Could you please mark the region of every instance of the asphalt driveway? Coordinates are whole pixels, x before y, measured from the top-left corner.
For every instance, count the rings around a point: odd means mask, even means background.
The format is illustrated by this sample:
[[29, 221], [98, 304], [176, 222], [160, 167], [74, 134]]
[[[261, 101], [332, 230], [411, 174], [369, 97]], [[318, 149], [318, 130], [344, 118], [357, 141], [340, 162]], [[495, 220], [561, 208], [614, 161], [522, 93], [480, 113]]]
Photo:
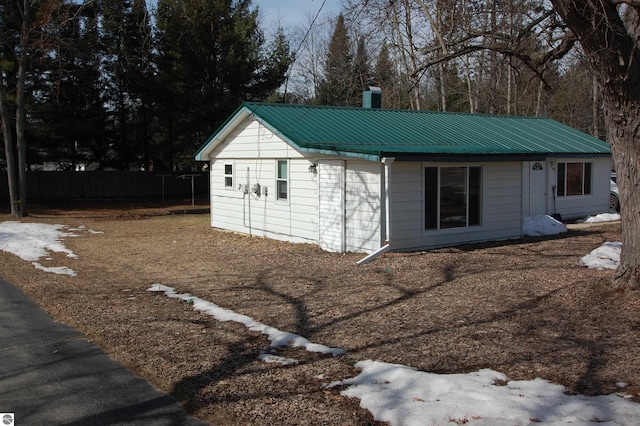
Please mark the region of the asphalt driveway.
[[21, 291], [0, 277], [0, 413], [14, 413], [14, 425], [204, 425], [199, 420], [189, 417], [176, 400], [154, 388], [147, 382], [135, 376], [121, 364], [113, 360], [96, 345], [86, 340], [77, 330], [57, 322]]

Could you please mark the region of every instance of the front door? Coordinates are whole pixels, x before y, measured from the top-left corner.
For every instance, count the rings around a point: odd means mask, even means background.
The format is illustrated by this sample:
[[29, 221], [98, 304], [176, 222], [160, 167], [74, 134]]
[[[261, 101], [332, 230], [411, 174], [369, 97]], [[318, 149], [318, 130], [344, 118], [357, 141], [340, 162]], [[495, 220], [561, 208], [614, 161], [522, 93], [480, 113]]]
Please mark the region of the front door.
[[345, 187], [344, 178], [344, 162], [341, 160], [321, 160], [318, 164], [319, 192], [319, 244], [322, 249], [333, 252], [341, 252], [345, 251], [345, 198], [344, 191]]
[[530, 172], [529, 186], [530, 216], [535, 216], [548, 214], [547, 207], [547, 193], [546, 195], [547, 182], [546, 165], [544, 161], [537, 162], [533, 161], [529, 163], [529, 174]]

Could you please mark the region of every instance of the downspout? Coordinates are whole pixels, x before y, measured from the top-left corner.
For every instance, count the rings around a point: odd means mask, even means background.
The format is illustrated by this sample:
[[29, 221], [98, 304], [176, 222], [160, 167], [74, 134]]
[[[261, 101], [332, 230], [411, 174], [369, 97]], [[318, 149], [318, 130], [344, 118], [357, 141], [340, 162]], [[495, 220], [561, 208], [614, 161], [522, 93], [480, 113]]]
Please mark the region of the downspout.
[[359, 266], [375, 259], [390, 250], [391, 238], [391, 165], [395, 159], [394, 157], [383, 157], [381, 161], [385, 166], [385, 180], [384, 184], [385, 192], [385, 244], [375, 251], [357, 262], [356, 265]]

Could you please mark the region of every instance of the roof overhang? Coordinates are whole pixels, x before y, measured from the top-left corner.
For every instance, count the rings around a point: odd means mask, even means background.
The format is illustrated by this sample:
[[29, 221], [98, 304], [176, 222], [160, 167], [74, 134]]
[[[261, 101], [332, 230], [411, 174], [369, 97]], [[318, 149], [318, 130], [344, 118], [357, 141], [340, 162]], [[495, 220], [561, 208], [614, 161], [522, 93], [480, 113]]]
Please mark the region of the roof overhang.
[[495, 162], [522, 161], [543, 161], [549, 158], [603, 158], [610, 157], [612, 154], [594, 153], [521, 153], [497, 154], [452, 154], [448, 153], [444, 154], [406, 153], [383, 152], [379, 157], [394, 157], [395, 161], [414, 162]]

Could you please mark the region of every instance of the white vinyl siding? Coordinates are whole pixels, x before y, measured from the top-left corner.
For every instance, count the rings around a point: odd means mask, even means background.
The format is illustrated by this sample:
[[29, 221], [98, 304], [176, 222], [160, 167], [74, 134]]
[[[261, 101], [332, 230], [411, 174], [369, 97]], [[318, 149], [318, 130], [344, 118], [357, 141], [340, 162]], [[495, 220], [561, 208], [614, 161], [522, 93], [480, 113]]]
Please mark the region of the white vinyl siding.
[[374, 251], [384, 244], [381, 225], [384, 220], [384, 214], [383, 210], [384, 202], [382, 188], [382, 164], [375, 162], [350, 159], [346, 162], [345, 193], [345, 220], [346, 250], [353, 252], [370, 252]]
[[425, 230], [424, 215], [424, 198], [423, 167], [428, 166], [438, 166], [433, 164], [395, 162], [392, 169], [392, 250], [407, 250], [425, 248], [432, 248], [471, 242], [517, 238], [521, 237], [521, 162], [467, 164], [474, 166], [482, 166], [482, 202], [480, 226], [468, 228], [457, 228], [438, 230]]
[[[228, 135], [224, 142], [218, 145], [211, 154], [211, 223], [213, 227], [286, 241], [317, 243], [318, 235], [318, 197], [316, 177], [308, 170], [312, 160], [296, 150], [255, 120], [247, 119]], [[287, 188], [288, 198], [286, 202], [276, 200], [277, 192], [277, 168], [278, 160], [288, 159], [287, 175]], [[225, 164], [234, 164], [234, 190], [225, 187]], [[250, 191], [256, 183], [260, 185], [259, 195]], [[249, 189], [247, 194], [237, 188], [241, 185]]]
[[319, 169], [318, 173], [319, 189], [319, 243], [321, 248], [333, 252], [341, 252], [345, 250], [345, 196], [344, 191], [345, 185], [344, 181], [345, 177], [344, 161], [340, 160], [321, 160], [318, 164]]
[[264, 158], [273, 159], [279, 159], [304, 158], [303, 154], [296, 150], [267, 128], [254, 119], [247, 118], [225, 138], [223, 142], [216, 146], [210, 154], [210, 158], [234, 160]]
[[[248, 234], [295, 242], [317, 242], [318, 195], [312, 174], [308, 172], [309, 161], [302, 159], [289, 162], [289, 184], [290, 194], [301, 194], [291, 198], [286, 202], [276, 200], [275, 176], [277, 163], [274, 158], [267, 160], [239, 160], [235, 162], [237, 184], [249, 188], [248, 194], [240, 190], [230, 191], [221, 186], [219, 177], [224, 173], [224, 161], [212, 161], [211, 166], [211, 208], [212, 226]], [[258, 194], [252, 192], [257, 183], [261, 186]]]

